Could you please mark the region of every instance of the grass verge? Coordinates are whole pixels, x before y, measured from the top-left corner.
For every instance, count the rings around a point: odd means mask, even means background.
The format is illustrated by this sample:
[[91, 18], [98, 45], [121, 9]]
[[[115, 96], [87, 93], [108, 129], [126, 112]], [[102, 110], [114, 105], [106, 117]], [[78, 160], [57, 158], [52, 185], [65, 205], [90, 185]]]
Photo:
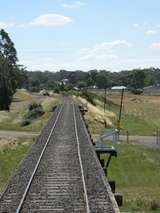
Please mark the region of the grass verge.
[[29, 139], [21, 139], [17, 140], [8, 140], [10, 141], [4, 140], [0, 140], [0, 190], [1, 192], [7, 183], [10, 177], [13, 173], [17, 167], [19, 163], [24, 157], [28, 151], [31, 146], [33, 140]]
[[117, 184], [116, 190], [122, 193], [124, 197], [124, 205], [121, 209], [121, 211], [132, 212], [147, 213], [160, 212], [160, 175], [159, 171], [160, 167], [160, 149], [155, 149], [149, 148], [145, 146], [133, 143], [129, 144], [118, 144], [118, 158], [116, 159], [113, 158], [111, 164], [109, 168], [108, 176], [114, 178], [116, 181], [116, 186]]

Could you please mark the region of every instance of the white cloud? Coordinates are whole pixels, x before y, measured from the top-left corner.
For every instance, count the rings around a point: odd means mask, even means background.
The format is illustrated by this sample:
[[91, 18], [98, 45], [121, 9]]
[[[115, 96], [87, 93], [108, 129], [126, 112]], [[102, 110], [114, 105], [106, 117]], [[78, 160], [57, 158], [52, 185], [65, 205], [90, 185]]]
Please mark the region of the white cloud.
[[155, 43], [152, 43], [151, 47], [156, 49], [160, 49], [160, 42], [158, 43], [159, 42]]
[[104, 42], [100, 44], [97, 44], [95, 47], [96, 51], [98, 49], [103, 49], [101, 50], [105, 49], [109, 49], [121, 47], [129, 47], [132, 45], [130, 43], [125, 40], [114, 40], [116, 41], [108, 42]]
[[31, 23], [33, 25], [39, 26], [50, 27], [62, 26], [71, 22], [72, 22], [72, 19], [69, 17], [58, 14], [43, 14], [45, 15], [41, 15], [33, 20]]
[[134, 22], [133, 27], [138, 28], [149, 28], [150, 26], [151, 25], [147, 22], [143, 22], [145, 23], [135, 23]]
[[[53, 54], [49, 54], [47, 59], [46, 54], [42, 55], [40, 54], [38, 58], [36, 54], [28, 54], [27, 60], [22, 61], [20, 62], [29, 68], [27, 69], [34, 70], [49, 70], [54, 71], [62, 69], [72, 70], [76, 70], [81, 69], [85, 71], [92, 69], [105, 69], [113, 71], [118, 71], [126, 69], [140, 68], [151, 67], [160, 67], [160, 58], [134, 57], [129, 57], [127, 54], [120, 54], [119, 49], [123, 53], [123, 48], [131, 47], [130, 43], [124, 40], [115, 40], [117, 41], [99, 43], [89, 48], [84, 48], [79, 51], [77, 50], [67, 52], [67, 55], [62, 52], [60, 55], [55, 52]], [[160, 43], [154, 43], [156, 48], [160, 48]], [[44, 52], [46, 50], [41, 50]], [[48, 53], [49, 50], [46, 51]]]
[[16, 24], [7, 22], [1, 21], [0, 22], [0, 29], [4, 29], [9, 28], [15, 26], [15, 25]]
[[71, 22], [72, 22], [72, 19], [69, 17], [58, 14], [54, 14], [53, 13], [49, 14], [44, 14], [39, 16], [34, 19], [29, 23], [13, 23], [2, 21], [0, 21], [0, 29], [5, 29], [13, 27], [20, 28], [24, 28], [29, 27], [34, 25], [36, 26], [51, 27], [62, 26]]
[[[40, 54], [37, 58], [37, 54], [29, 54], [29, 56], [22, 61], [20, 62], [29, 68], [27, 69], [34, 70], [39, 70], [37, 69], [55, 71], [61, 69], [65, 69], [72, 70], [81, 69], [85, 71], [96, 68], [99, 69], [107, 69], [114, 70], [115, 67], [117, 63], [120, 63], [121, 59], [122, 61], [121, 55], [119, 55], [117, 51], [121, 50], [121, 49], [130, 47], [131, 45], [130, 43], [124, 40], [114, 40], [116, 41], [99, 43], [89, 48], [84, 48], [79, 50], [75, 49], [74, 51], [68, 51], [66, 56], [63, 51], [61, 54], [55, 52], [53, 53], [49, 53], [47, 49], [48, 58], [47, 56], [46, 58], [46, 54], [42, 55]], [[32, 52], [30, 53], [33, 53], [33, 50], [29, 50]], [[119, 70], [122, 67], [118, 67]], [[45, 50], [42, 51], [45, 52]]]
[[55, 58], [50, 59], [46, 58], [39, 58], [35, 57], [35, 59], [34, 59], [19, 61], [23, 64], [29, 69], [32, 70], [45, 70], [56, 71], [62, 69], [73, 70], [77, 70], [81, 69], [85, 71], [87, 71], [93, 69], [106, 69], [112, 71], [117, 71], [129, 69], [138, 68], [158, 67], [160, 67], [160, 58], [138, 58], [140, 59], [134, 58], [120, 58], [109, 60], [99, 60], [88, 60], [83, 62], [78, 58], [74, 58], [74, 60], [69, 60], [58, 61], [53, 59]]
[[0, 22], [0, 28], [7, 28], [8, 27], [7, 23], [3, 22]]
[[134, 26], [132, 27], [138, 28], [140, 25], [136, 23], [132, 25]]
[[85, 3], [80, 1], [77, 1], [71, 4], [62, 4], [62, 7], [66, 8], [70, 8], [71, 9], [81, 7], [87, 5]]
[[28, 27], [28, 24], [23, 23], [15, 25], [17, 28], [24, 28]]
[[146, 35], [154, 35], [158, 33], [154, 30], [147, 30], [146, 33]]
[[150, 25], [150, 23], [146, 22], [144, 22], [143, 25], [145, 27], [149, 27]]
[[109, 42], [105, 42], [98, 44], [91, 48], [84, 48], [80, 50], [80, 55], [81, 55], [80, 59], [83, 60], [87, 60], [92, 58], [93, 59], [102, 59], [106, 58], [110, 59], [114, 59], [118, 57], [117, 55], [113, 53], [114, 50], [118, 48], [129, 47], [132, 45], [128, 42], [124, 40], [114, 40], [116, 41]]
[[135, 58], [127, 58], [125, 59], [126, 58], [118, 60], [116, 64], [112, 66], [116, 67], [114, 69], [117, 71], [124, 69], [143, 68], [156, 67], [160, 67], [160, 57], [159, 59], [157, 58], [139, 58], [141, 59]]

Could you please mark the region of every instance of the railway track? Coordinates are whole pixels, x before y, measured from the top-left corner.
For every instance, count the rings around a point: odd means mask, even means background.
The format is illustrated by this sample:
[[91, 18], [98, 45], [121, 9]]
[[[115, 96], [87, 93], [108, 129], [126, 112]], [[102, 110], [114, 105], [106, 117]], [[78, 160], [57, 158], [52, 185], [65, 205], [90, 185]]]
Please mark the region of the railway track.
[[[69, 213], [99, 213], [103, 212], [110, 213], [110, 212], [119, 213], [117, 205], [110, 190], [109, 186], [105, 179], [104, 174], [97, 159], [83, 121], [77, 106], [70, 101], [66, 101], [66, 103], [58, 108], [54, 116], [42, 133], [39, 140], [40, 146], [38, 148], [38, 143], [33, 147], [30, 156], [30, 158], [21, 164], [21, 172], [27, 161], [34, 157], [35, 151], [37, 155], [36, 159], [33, 163], [34, 167], [27, 169], [31, 171], [27, 178], [23, 178], [19, 177], [20, 173], [14, 175], [5, 192], [0, 200], [0, 212], [14, 212], [18, 213], [31, 212], [51, 212], [62, 213], [60, 212]], [[19, 183], [15, 182], [17, 178], [22, 181]], [[36, 151], [36, 150], [39, 150], [39, 156]], [[28, 166], [33, 164], [30, 163]]]

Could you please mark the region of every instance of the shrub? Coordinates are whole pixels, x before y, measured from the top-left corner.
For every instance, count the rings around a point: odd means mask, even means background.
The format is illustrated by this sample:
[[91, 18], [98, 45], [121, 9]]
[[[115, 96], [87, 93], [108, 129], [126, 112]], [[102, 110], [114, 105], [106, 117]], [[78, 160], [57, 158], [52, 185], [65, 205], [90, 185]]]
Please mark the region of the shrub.
[[73, 85], [70, 83], [66, 84], [64, 87], [64, 91], [67, 91], [65, 92], [72, 90], [73, 90]]
[[94, 94], [90, 93], [86, 90], [83, 90], [82, 93], [82, 95], [80, 95], [93, 105], [97, 105], [96, 104], [94, 100]]
[[31, 122], [29, 119], [24, 119], [23, 121], [22, 119], [21, 125], [22, 127], [25, 126], [29, 125]]
[[139, 95], [143, 93], [143, 90], [141, 89], [130, 89], [131, 93], [135, 95]]
[[160, 204], [159, 206], [158, 203], [154, 201], [152, 201], [150, 205], [150, 210], [155, 211], [160, 208]]
[[36, 103], [32, 103], [29, 105], [29, 109], [28, 107], [29, 111], [30, 111], [37, 108], [42, 108], [41, 104]]
[[58, 88], [56, 88], [54, 89], [54, 93], [55, 93], [59, 94], [60, 92]]
[[43, 107], [38, 107], [33, 109], [29, 111], [28, 111], [27, 115], [24, 117], [27, 119], [31, 119], [29, 120], [35, 119], [42, 116], [44, 113], [43, 109], [41, 108]]
[[25, 126], [30, 124], [32, 120], [36, 119], [40, 117], [45, 113], [41, 105], [42, 104], [33, 103], [29, 105], [27, 114], [24, 116], [24, 118], [21, 123], [21, 126]]
[[54, 112], [57, 106], [53, 106], [51, 110], [51, 112]]

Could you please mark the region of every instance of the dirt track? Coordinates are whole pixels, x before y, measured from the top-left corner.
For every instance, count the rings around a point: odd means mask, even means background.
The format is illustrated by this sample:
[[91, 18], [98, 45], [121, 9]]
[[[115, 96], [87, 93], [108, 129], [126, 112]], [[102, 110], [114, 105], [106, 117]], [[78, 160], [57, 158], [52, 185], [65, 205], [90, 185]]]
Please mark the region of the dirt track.
[[0, 140], [1, 138], [4, 139], [9, 139], [24, 138], [34, 138], [38, 136], [39, 134], [40, 133], [28, 132], [24, 132], [10, 131], [0, 131]]

